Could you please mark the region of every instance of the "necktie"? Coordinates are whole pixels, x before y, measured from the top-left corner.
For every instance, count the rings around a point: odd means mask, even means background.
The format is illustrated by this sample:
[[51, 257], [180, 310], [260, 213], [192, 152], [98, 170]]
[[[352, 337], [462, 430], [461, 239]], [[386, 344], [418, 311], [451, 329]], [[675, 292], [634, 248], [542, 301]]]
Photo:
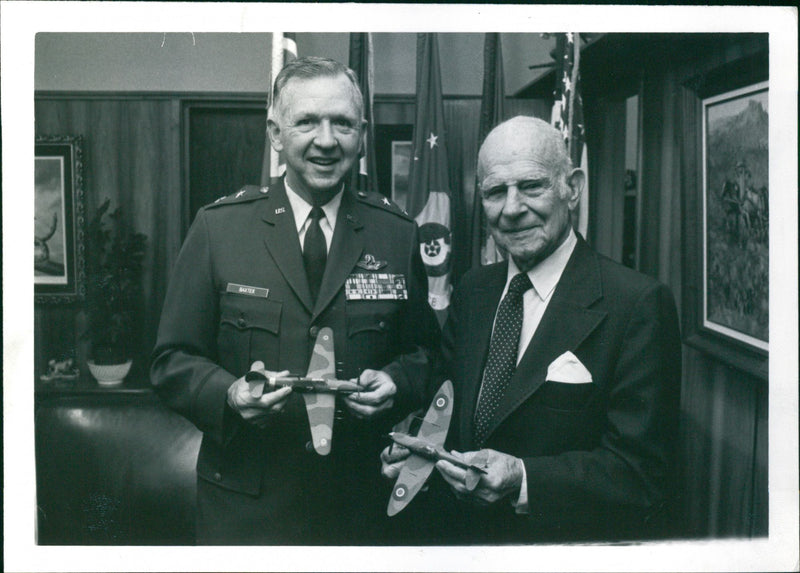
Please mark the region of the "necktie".
[[309, 216], [311, 220], [305, 235], [303, 249], [303, 259], [309, 285], [313, 299], [316, 300], [319, 290], [326, 263], [327, 255], [327, 248], [326, 241], [320, 226], [320, 219], [324, 217], [324, 212], [320, 206], [314, 206], [311, 211]]
[[482, 446], [487, 436], [489, 426], [516, 367], [516, 363], [523, 318], [523, 295], [532, 285], [527, 273], [519, 273], [512, 278], [508, 290], [499, 307], [491, 339], [487, 363], [475, 415], [475, 438], [478, 446]]

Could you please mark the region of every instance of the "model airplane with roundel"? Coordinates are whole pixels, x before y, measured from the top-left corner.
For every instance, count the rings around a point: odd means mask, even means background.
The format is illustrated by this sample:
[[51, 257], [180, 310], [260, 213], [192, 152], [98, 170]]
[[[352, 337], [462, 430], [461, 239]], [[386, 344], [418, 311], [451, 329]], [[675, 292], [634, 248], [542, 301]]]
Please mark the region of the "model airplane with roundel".
[[319, 455], [328, 455], [331, 450], [336, 395], [356, 393], [364, 389], [356, 379], [338, 381], [335, 377], [335, 361], [333, 331], [328, 327], [323, 327], [318, 333], [306, 376], [269, 377], [263, 370], [251, 370], [244, 376], [249, 385], [251, 394], [258, 399], [265, 391], [273, 391], [278, 388], [288, 386], [302, 395], [306, 406], [314, 449]]
[[470, 492], [478, 486], [481, 474], [486, 474], [487, 455], [479, 453], [469, 465], [446, 451], [443, 446], [448, 432], [453, 410], [453, 386], [451, 381], [447, 380], [440, 387], [424, 417], [416, 437], [406, 433], [394, 431], [389, 433], [392, 442], [406, 448], [411, 452], [398, 476], [390, 498], [387, 510], [388, 516], [394, 516], [406, 507], [421, 489], [427, 480], [438, 460], [445, 460], [466, 470], [466, 487]]

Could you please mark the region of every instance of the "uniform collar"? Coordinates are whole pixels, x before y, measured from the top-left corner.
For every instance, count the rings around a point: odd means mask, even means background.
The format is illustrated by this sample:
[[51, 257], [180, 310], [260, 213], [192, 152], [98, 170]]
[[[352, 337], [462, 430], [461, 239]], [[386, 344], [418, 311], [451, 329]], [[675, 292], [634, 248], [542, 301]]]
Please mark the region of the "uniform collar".
[[[527, 272], [536, 294], [541, 300], [546, 300], [554, 290], [571, 256], [577, 242], [577, 238], [571, 227], [568, 236], [556, 250], [545, 259]], [[506, 282], [506, 291], [512, 278], [520, 272], [513, 259], [509, 256], [508, 272]]]
[[[311, 211], [312, 205], [306, 201], [292, 189], [284, 177], [284, 185], [287, 197], [291, 207], [294, 216], [296, 229], [299, 233]], [[331, 229], [335, 228], [336, 221], [343, 194], [344, 184], [340, 190], [327, 204], [321, 206], [330, 225]]]

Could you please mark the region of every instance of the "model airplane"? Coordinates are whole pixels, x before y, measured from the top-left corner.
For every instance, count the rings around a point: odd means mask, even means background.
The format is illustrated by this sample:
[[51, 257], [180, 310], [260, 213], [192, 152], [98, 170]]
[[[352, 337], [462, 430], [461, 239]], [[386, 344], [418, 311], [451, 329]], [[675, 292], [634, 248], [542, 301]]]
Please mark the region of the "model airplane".
[[319, 455], [328, 455], [331, 450], [332, 432], [335, 410], [336, 394], [350, 394], [363, 390], [357, 379], [345, 380], [335, 380], [335, 362], [333, 332], [331, 328], [325, 327], [320, 330], [316, 340], [308, 370], [306, 376], [270, 377], [262, 370], [251, 370], [244, 376], [250, 387], [251, 394], [255, 397], [260, 397], [264, 391], [271, 391], [284, 386], [291, 386], [294, 391], [301, 392], [306, 406], [314, 449]]
[[393, 442], [406, 448], [411, 452], [397, 478], [387, 509], [387, 514], [392, 517], [406, 507], [422, 487], [430, 475], [437, 460], [444, 460], [467, 470], [466, 486], [470, 491], [474, 490], [480, 480], [480, 475], [485, 474], [486, 455], [478, 454], [471, 464], [465, 463], [446, 451], [443, 447], [449, 428], [453, 407], [453, 386], [451, 380], [446, 380], [438, 391], [422, 422], [417, 437], [400, 432], [391, 432], [389, 436]]

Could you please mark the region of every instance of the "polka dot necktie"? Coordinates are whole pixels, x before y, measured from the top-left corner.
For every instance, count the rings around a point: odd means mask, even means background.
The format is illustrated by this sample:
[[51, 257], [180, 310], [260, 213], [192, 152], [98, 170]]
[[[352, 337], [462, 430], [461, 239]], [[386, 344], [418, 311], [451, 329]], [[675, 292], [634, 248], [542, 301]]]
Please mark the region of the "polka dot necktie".
[[327, 246], [325, 238], [320, 225], [320, 221], [325, 215], [321, 207], [315, 205], [311, 211], [309, 217], [311, 220], [304, 238], [303, 251], [304, 264], [313, 300], [316, 300], [325, 268], [327, 256]]
[[499, 307], [490, 343], [488, 358], [484, 373], [483, 382], [475, 415], [475, 437], [477, 445], [481, 447], [487, 437], [489, 426], [515, 370], [523, 319], [523, 295], [532, 285], [527, 273], [519, 273], [512, 278], [508, 290]]

